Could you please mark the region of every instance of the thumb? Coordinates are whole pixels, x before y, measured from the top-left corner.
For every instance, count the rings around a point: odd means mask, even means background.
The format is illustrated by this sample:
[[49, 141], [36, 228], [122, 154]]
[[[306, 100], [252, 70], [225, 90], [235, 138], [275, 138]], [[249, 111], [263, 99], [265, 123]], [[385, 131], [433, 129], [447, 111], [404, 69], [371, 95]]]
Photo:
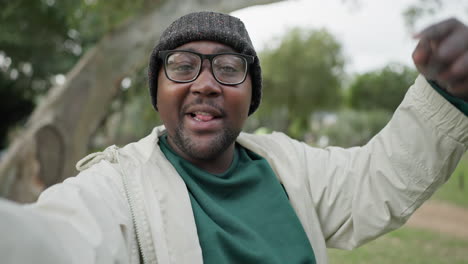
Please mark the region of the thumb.
[[426, 65], [429, 61], [432, 52], [431, 45], [430, 41], [426, 38], [422, 37], [424, 38], [421, 38], [418, 44], [413, 52], [412, 57], [415, 64], [421, 66]]

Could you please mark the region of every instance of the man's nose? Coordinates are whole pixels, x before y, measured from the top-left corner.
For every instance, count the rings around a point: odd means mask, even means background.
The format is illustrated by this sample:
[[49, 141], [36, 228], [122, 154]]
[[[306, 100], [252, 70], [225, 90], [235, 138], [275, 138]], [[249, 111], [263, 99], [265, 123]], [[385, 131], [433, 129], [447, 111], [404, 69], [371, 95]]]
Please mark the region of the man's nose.
[[200, 73], [196, 80], [193, 81], [191, 88], [192, 93], [205, 95], [206, 96], [218, 96], [222, 92], [220, 83], [217, 82], [212, 72], [211, 66], [209, 60], [205, 60], [201, 66]]

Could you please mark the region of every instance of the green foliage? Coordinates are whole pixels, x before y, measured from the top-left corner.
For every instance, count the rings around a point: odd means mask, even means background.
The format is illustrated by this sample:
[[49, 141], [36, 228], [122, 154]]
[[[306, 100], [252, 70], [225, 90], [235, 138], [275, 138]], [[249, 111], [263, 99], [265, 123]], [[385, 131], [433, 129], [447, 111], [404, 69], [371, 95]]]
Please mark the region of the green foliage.
[[424, 17], [429, 15], [433, 15], [440, 10], [442, 6], [442, 2], [439, 0], [419, 0], [418, 3], [408, 6], [407, 9], [403, 11], [403, 17], [405, 21], [407, 28], [413, 31], [417, 21]]
[[[5, 72], [14, 69], [21, 69], [21, 64], [28, 63], [32, 66], [31, 74], [20, 74], [15, 80], [27, 77], [47, 81], [47, 87], [51, 86], [48, 77], [61, 73], [65, 73], [72, 67], [87, 48], [95, 43], [104, 33], [109, 31], [130, 15], [138, 11], [144, 0], [130, 1], [122, 0], [100, 1], [93, 0], [81, 1], [66, 0], [62, 1], [49, 0], [35, 1], [17, 0], [19, 1], [9, 1], [3, 4], [0, 10], [0, 19], [2, 27], [0, 27], [0, 52], [11, 60], [11, 65], [1, 70]], [[32, 87], [23, 87], [27, 89]]]
[[[403, 18], [405, 22], [406, 27], [410, 32], [414, 32], [418, 23], [419, 22], [426, 18], [432, 17], [438, 14], [443, 13], [445, 8], [450, 5], [455, 6], [462, 10], [465, 10], [466, 13], [468, 13], [468, 3], [464, 0], [454, 0], [450, 1], [434, 0], [417, 0], [412, 4], [407, 7], [403, 12]], [[419, 27], [418, 30], [422, 30]]]
[[433, 198], [437, 200], [441, 200], [447, 202], [463, 207], [468, 208], [468, 152], [463, 157], [451, 177], [435, 194]]
[[324, 147], [328, 145], [346, 147], [360, 146], [365, 144], [387, 124], [391, 117], [391, 113], [382, 110], [372, 111], [341, 110], [335, 114], [327, 113], [320, 113], [314, 114], [311, 130], [311, 134], [314, 135], [311, 143]]
[[341, 102], [341, 79], [343, 74], [344, 58], [341, 51], [341, 46], [333, 36], [325, 30], [315, 30], [307, 31], [296, 28], [287, 33], [278, 47], [265, 50], [260, 54], [264, 76], [264, 93], [262, 105], [259, 115], [267, 120], [276, 118], [279, 113], [286, 113], [288, 131], [291, 136], [298, 138], [308, 129], [308, 122], [311, 112], [322, 109], [333, 109], [339, 107]]
[[[43, 1], [32, 1], [21, 0], [17, 1], [10, 1], [2, 6], [5, 9], [0, 9], [1, 26], [0, 29], [0, 50], [4, 61], [9, 60], [8, 64], [2, 64], [1, 71], [10, 76], [12, 72], [18, 72], [10, 78], [15, 86], [20, 90], [33, 90], [29, 93], [43, 93], [46, 86], [50, 86], [50, 81], [48, 77], [55, 73], [60, 73], [72, 66], [76, 59], [74, 54], [66, 48], [65, 42], [69, 39], [67, 35], [68, 29], [66, 16], [58, 6], [50, 6]], [[24, 70], [24, 65], [29, 65], [30, 71]]]
[[[345, 147], [364, 145], [387, 124], [390, 119], [392, 114], [401, 102], [408, 88], [414, 81], [417, 75], [417, 72], [405, 66], [394, 64], [390, 64], [382, 69], [362, 74], [357, 76], [346, 91], [347, 104], [351, 109], [342, 110], [332, 115], [335, 120], [332, 123], [323, 121], [324, 115], [320, 114], [314, 115], [311, 134], [314, 135], [311, 144], [317, 144], [321, 146], [331, 145]], [[330, 114], [324, 116], [330, 118]]]
[[[0, 110], [4, 113], [8, 113], [8, 120], [2, 120], [2, 125], [0, 129], [0, 148], [5, 147], [7, 130], [18, 124], [29, 115], [40, 95], [44, 94], [53, 84], [54, 76], [68, 72], [87, 49], [93, 45], [105, 34], [136, 12], [143, 12], [147, 1], [141, 0], [132, 1], [120, 0], [99, 1], [95, 0], [76, 1], [70, 0], [40, 0], [34, 1], [19, 0], [15, 1], [2, 1], [0, 11], [0, 89], [2, 93], [0, 100]], [[12, 109], [12, 102], [16, 103]], [[13, 108], [15, 113], [11, 114]]]
[[0, 122], [0, 149], [5, 148], [7, 144], [8, 132], [12, 124], [23, 120], [26, 115], [33, 109], [33, 104], [27, 94], [24, 93], [15, 88], [12, 81], [4, 74], [0, 73], [0, 87], [3, 87], [0, 90], [0, 98], [16, 98], [13, 100], [4, 100], [0, 105], [0, 112], [3, 113], [2, 118], [2, 122]]
[[382, 69], [357, 76], [350, 86], [348, 102], [351, 108], [362, 110], [375, 110], [379, 109], [393, 112], [401, 102], [407, 90], [413, 83], [417, 75], [416, 71], [408, 67], [396, 64], [390, 64]]
[[347, 251], [332, 249], [328, 250], [331, 264], [362, 264], [373, 263], [386, 264], [401, 263], [424, 264], [457, 264], [468, 263], [468, 241], [417, 229], [405, 228], [405, 227], [390, 233], [357, 249], [351, 251]]
[[67, 52], [63, 45], [67, 37], [66, 18], [60, 9], [54, 6], [50, 6], [44, 1], [33, 1], [20, 0], [3, 2], [0, 11], [0, 88], [1, 92], [0, 101], [0, 111], [8, 117], [2, 118], [2, 124], [0, 128], [0, 148], [4, 148], [7, 144], [7, 135], [9, 130], [27, 117], [33, 109], [35, 102], [35, 97], [45, 92], [51, 81], [49, 77], [54, 73], [63, 72], [64, 68], [69, 67], [74, 63], [75, 57], [71, 52]]

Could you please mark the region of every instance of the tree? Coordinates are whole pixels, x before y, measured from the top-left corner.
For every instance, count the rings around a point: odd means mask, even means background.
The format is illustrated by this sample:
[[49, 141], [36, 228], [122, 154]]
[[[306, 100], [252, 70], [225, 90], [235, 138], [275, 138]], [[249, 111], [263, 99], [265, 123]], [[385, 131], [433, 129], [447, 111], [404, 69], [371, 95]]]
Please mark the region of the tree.
[[308, 128], [309, 119], [312, 112], [321, 109], [331, 109], [339, 107], [341, 100], [341, 79], [343, 74], [344, 58], [341, 52], [341, 46], [333, 36], [325, 30], [314, 30], [308, 31], [296, 28], [288, 32], [281, 42], [278, 47], [268, 49], [260, 54], [264, 75], [264, 94], [262, 106], [259, 115], [264, 118], [275, 119], [282, 115], [288, 120], [287, 124], [288, 134], [299, 139]]
[[[86, 50], [93, 47], [103, 34], [116, 28], [130, 16], [152, 6], [157, 5], [159, 1], [151, 1], [137, 0], [130, 2], [126, 0], [94, 1], [72, 1], [68, 0], [60, 1], [51, 0], [33, 1], [18, 0], [2, 3], [2, 9], [0, 9], [0, 17], [2, 26], [0, 30], [0, 77], [3, 97], [0, 97], [0, 110], [4, 113], [8, 113], [8, 120], [4, 120], [0, 129], [0, 148], [5, 148], [8, 130], [20, 125], [31, 112], [33, 107], [48, 90], [56, 83], [56, 79], [64, 81], [63, 74], [69, 71]], [[12, 104], [14, 104], [14, 112], [12, 112]]]
[[26, 94], [15, 86], [13, 81], [4, 74], [0, 73], [0, 101], [0, 112], [3, 113], [2, 118], [2, 122], [0, 122], [0, 149], [6, 148], [7, 142], [7, 138], [10, 128], [19, 122], [24, 120], [32, 110], [34, 106], [31, 98]]
[[397, 107], [402, 101], [408, 87], [414, 82], [417, 72], [409, 67], [397, 64], [390, 64], [383, 68], [362, 74], [356, 76], [347, 90], [347, 105], [352, 109], [344, 109], [333, 114], [320, 114], [314, 115], [312, 130], [314, 137], [314, 143], [324, 146], [327, 145], [335, 145], [344, 147], [348, 147], [365, 144], [384, 127]]
[[[48, 186], [75, 174], [74, 164], [87, 152], [90, 139], [109, 112], [107, 107], [121, 90], [121, 81], [134, 72], [146, 67], [149, 54], [161, 32], [169, 22], [188, 12], [207, 9], [228, 12], [251, 5], [275, 2], [275, 0], [237, 1], [188, 1], [177, 0], [173, 1], [141, 1], [140, 9], [124, 19], [117, 12], [115, 22], [111, 21], [103, 31], [95, 45], [91, 45], [68, 73], [64, 84], [54, 86], [34, 111], [21, 135], [15, 139], [0, 162], [0, 193], [8, 198], [24, 202], [35, 200], [39, 192]], [[124, 14], [127, 1], [115, 0], [111, 1], [85, 1], [85, 3], [102, 3], [91, 7], [105, 10], [116, 3], [120, 3]], [[91, 17], [86, 28], [94, 26]], [[52, 0], [49, 0], [45, 3], [56, 3]], [[99, 30], [101, 24], [95, 24]]]
[[5, 148], [7, 144], [6, 139], [9, 130], [27, 117], [33, 109], [36, 97], [43, 94], [51, 84], [51, 74], [65, 71], [76, 61], [76, 56], [62, 45], [67, 41], [72, 41], [67, 35], [67, 25], [66, 18], [63, 14], [64, 10], [56, 6], [49, 5], [44, 1], [28, 1], [20, 0], [3, 3], [0, 13], [2, 27], [0, 29], [0, 85], [1, 89], [0, 104], [0, 111], [8, 116], [3, 120], [0, 130], [0, 148]]
[[314, 114], [314, 116], [311, 129], [313, 137], [310, 143], [317, 145], [320, 147], [333, 146], [348, 147], [361, 146], [365, 144], [383, 128], [387, 124], [391, 117], [391, 113], [385, 110], [363, 111], [359, 111], [351, 109], [342, 109], [335, 113], [320, 113]]
[[410, 32], [414, 32], [418, 23], [419, 22], [425, 19], [433, 17], [438, 14], [443, 13], [448, 5], [456, 6], [458, 10], [464, 10], [468, 15], [468, 3], [464, 0], [454, 0], [445, 2], [441, 0], [417, 0], [412, 4], [410, 5], [404, 10], [403, 15], [404, 20], [407, 27]]
[[366, 110], [370, 111], [375, 110], [385, 110], [391, 113], [393, 113], [402, 100], [408, 88], [414, 81], [417, 75], [416, 71], [409, 67], [397, 64], [390, 64], [382, 69], [358, 75], [352, 83], [349, 89], [349, 103], [350, 107], [359, 110]]

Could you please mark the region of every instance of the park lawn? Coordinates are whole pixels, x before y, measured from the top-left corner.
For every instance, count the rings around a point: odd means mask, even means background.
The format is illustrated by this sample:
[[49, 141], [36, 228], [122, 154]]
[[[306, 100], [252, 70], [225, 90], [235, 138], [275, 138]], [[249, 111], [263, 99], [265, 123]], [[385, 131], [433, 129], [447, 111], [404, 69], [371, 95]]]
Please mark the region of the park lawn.
[[432, 199], [438, 200], [451, 203], [463, 207], [468, 208], [468, 153], [465, 154], [452, 175], [448, 182], [443, 185], [434, 195]]
[[385, 264], [404, 263], [419, 264], [464, 264], [468, 263], [468, 240], [454, 238], [448, 235], [444, 235], [424, 230], [405, 227], [390, 233], [357, 249], [350, 251], [331, 249], [328, 250], [330, 260], [330, 264], [368, 264], [372, 263]]

